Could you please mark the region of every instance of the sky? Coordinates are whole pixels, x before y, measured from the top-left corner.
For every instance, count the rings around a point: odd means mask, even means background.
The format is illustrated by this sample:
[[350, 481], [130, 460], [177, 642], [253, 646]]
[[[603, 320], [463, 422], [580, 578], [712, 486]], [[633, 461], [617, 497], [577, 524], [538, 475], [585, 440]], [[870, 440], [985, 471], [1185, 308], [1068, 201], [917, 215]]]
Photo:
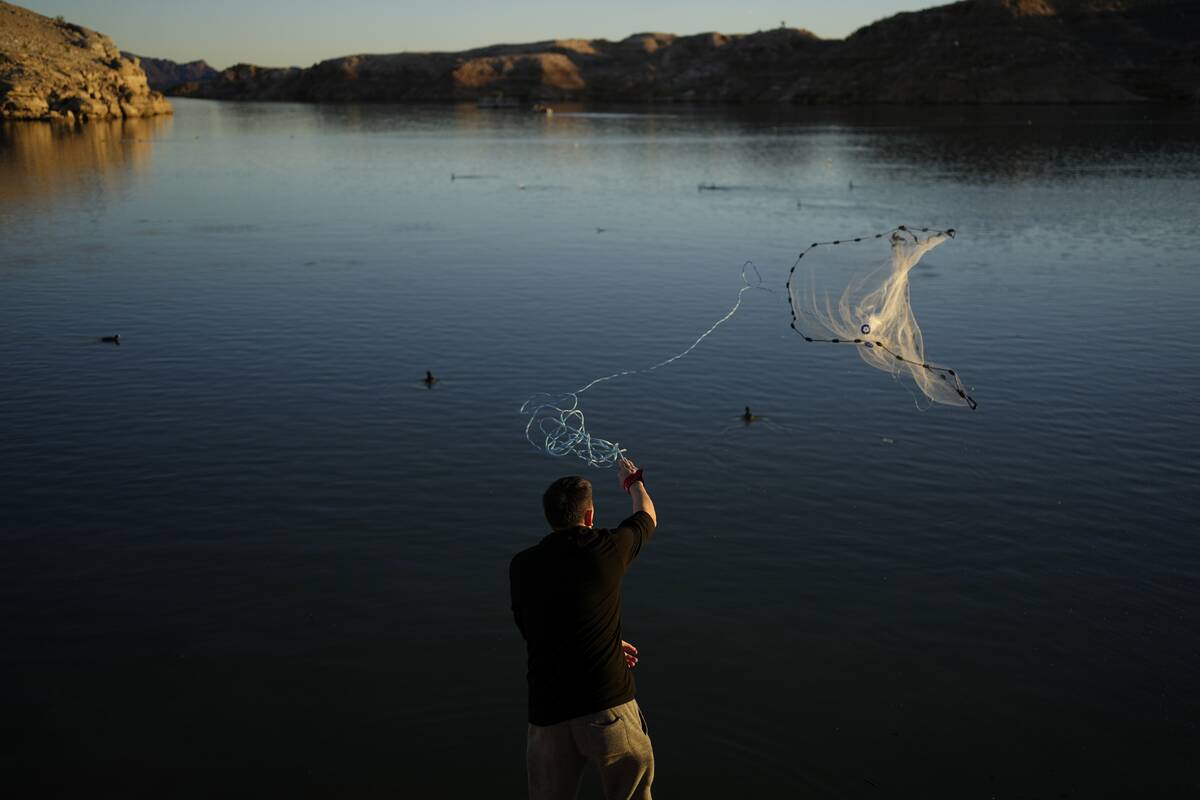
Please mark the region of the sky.
[[478, 0], [202, 0], [17, 0], [17, 4], [48, 16], [59, 16], [110, 36], [122, 50], [183, 62], [202, 58], [219, 69], [242, 61], [267, 66], [307, 66], [324, 59], [351, 54], [465, 49], [499, 43], [517, 43], [559, 38], [605, 38], [616, 41], [633, 33], [650, 31], [686, 34], [702, 32], [745, 33], [780, 26], [805, 28], [824, 38], [843, 38], [858, 28], [895, 13], [943, 4], [949, 0], [854, 0], [787, 2], [776, 0], [655, 0], [615, 0], [571, 3], [542, 0], [508, 0], [491, 3]]

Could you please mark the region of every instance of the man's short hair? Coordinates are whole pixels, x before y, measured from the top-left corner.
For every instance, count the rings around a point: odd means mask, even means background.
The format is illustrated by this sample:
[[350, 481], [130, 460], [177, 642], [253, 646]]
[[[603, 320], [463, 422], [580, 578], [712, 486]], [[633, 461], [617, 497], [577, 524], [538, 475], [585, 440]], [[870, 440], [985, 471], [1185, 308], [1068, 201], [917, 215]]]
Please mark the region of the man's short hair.
[[543, 507], [546, 519], [555, 531], [561, 529], [582, 524], [585, 512], [593, 506], [593, 495], [591, 482], [581, 476], [573, 475], [560, 478], [548, 487], [543, 496]]

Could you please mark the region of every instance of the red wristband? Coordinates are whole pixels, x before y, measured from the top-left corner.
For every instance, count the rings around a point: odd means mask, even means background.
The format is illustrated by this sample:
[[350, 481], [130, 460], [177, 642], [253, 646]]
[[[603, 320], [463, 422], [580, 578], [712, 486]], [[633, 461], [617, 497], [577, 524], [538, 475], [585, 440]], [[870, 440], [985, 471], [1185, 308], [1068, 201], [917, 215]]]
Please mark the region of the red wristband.
[[643, 481], [643, 470], [639, 468], [624, 479], [623, 484], [624, 490], [628, 493], [634, 483]]

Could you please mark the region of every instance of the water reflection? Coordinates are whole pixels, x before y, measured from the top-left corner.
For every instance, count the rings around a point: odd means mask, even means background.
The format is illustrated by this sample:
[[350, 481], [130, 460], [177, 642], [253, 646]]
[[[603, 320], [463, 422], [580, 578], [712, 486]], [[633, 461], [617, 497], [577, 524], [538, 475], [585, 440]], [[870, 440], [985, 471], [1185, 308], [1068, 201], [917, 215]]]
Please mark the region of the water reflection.
[[763, 137], [783, 140], [811, 135], [834, 135], [839, 158], [872, 170], [914, 174], [931, 179], [967, 180], [984, 183], [1081, 177], [1098, 171], [1129, 176], [1200, 174], [1194, 143], [1200, 113], [1190, 107], [1064, 106], [930, 107], [880, 106], [853, 108], [751, 108], [729, 113], [725, 133], [767, 151], [774, 149]]
[[168, 132], [173, 121], [169, 116], [153, 118], [90, 122], [83, 125], [65, 125], [36, 122], [16, 122], [0, 123], [0, 203], [26, 203], [67, 193], [93, 192], [101, 193], [127, 181], [130, 176], [149, 167], [154, 140]]
[[[27, 700], [28, 744], [48, 775], [128, 776], [128, 794], [154, 795], [195, 763], [223, 765], [186, 774], [196, 795], [270, 779], [301, 795], [354, 774], [370, 796], [399, 776], [439, 774], [471, 708], [471, 737], [492, 742], [458, 794], [520, 796], [524, 665], [506, 604], [508, 558], [536, 529], [536, 488], [572, 468], [528, 449], [516, 409], [523, 398], [674, 353], [727, 307], [747, 258], [779, 292], [800, 247], [827, 234], [861, 233], [915, 220], [953, 225], [965, 234], [919, 270], [918, 315], [939, 357], [962, 366], [988, 403], [978, 416], [916, 411], [902, 389], [845, 359], [794, 345], [783, 294], [757, 296], [737, 322], [673, 368], [613, 383], [589, 399], [589, 420], [653, 455], [674, 520], [627, 588], [630, 614], [654, 656], [639, 666], [664, 747], [693, 754], [669, 767], [678, 796], [778, 796], [802, 786], [815, 796], [920, 795], [930, 785], [976, 786], [1005, 760], [992, 794], [1111, 795], [1112, 763], [1149, 765], [1136, 778], [1184, 781], [1200, 705], [1194, 673], [1200, 572], [1194, 548], [1197, 409], [1185, 399], [1200, 391], [1200, 347], [1181, 334], [1200, 290], [1194, 255], [1196, 125], [1143, 124], [1143, 109], [1027, 109], [1008, 109], [641, 109], [557, 109], [554, 116], [463, 107], [313, 106], [178, 100], [173, 119], [58, 128], [32, 123], [0, 128], [0, 589], [8, 687]], [[1087, 720], [1090, 733], [1064, 749], [1061, 720]], [[124, 721], [109, 753], [92, 733]], [[723, 641], [697, 668], [695, 641]], [[1030, 753], [1054, 753], [1058, 780]], [[288, 770], [299, 757], [316, 766], [312, 778]], [[396, 685], [433, 689], [396, 700]], [[731, 757], [754, 768], [716, 773]], [[435, 721], [425, 736], [413, 736], [413, 720]], [[494, 529], [480, 532], [481, 502]]]

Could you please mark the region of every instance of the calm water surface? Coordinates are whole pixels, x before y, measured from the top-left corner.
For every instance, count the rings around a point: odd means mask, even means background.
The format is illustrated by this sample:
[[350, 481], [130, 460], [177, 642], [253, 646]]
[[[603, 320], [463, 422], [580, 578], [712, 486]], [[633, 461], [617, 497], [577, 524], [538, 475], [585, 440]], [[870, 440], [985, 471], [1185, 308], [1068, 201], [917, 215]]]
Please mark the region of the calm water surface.
[[[1200, 205], [1200, 114], [1128, 108], [741, 112], [668, 110], [538, 115], [448, 107], [326, 107], [177, 101], [175, 118], [69, 129], [29, 124], [0, 127], [0, 604], [3, 716], [19, 743], [0, 757], [8, 776], [36, 776], [49, 796], [521, 797], [524, 787], [524, 651], [508, 612], [507, 559], [545, 534], [538, 498], [550, 479], [586, 468], [538, 454], [523, 439], [522, 400], [661, 359], [683, 348], [732, 305], [743, 261], [753, 260], [774, 292], [749, 292], [740, 314], [671, 368], [601, 385], [583, 397], [593, 431], [624, 443], [645, 467], [662, 522], [658, 538], [626, 579], [625, 636], [640, 647], [639, 688], [656, 746], [662, 797], [1191, 797], [1197, 792], [1200, 530], [1200, 343], [1191, 335], [1200, 289], [1195, 215]], [[931, 359], [957, 367], [981, 408], [918, 408], [908, 390], [845, 351], [805, 344], [790, 333], [782, 285], [796, 253], [813, 240], [878, 232], [902, 223], [959, 229], [914, 272], [912, 295]], [[628, 508], [611, 472], [593, 471], [600, 522], [615, 523]], [[745, 404], [772, 424], [739, 425]], [[419, 383], [426, 368], [443, 378], [431, 391]], [[93, 341], [119, 331], [120, 347]]]

